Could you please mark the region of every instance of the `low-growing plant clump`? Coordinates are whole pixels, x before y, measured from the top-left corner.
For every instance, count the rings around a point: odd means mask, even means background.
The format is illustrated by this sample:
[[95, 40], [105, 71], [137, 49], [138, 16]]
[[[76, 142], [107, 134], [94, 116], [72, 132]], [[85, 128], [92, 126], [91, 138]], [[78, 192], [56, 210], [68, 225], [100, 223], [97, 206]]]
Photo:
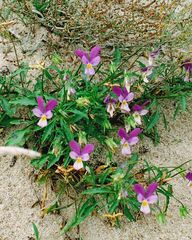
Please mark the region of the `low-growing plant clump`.
[[[44, 183], [51, 179], [56, 184], [57, 199], [53, 205], [47, 207], [42, 203], [43, 215], [74, 205], [76, 210], [74, 216], [62, 229], [62, 233], [66, 232], [83, 222], [91, 214], [102, 214], [113, 225], [119, 225], [122, 215], [130, 221], [136, 221], [144, 214], [155, 213], [160, 222], [165, 222], [168, 208], [172, 197], [180, 204], [180, 216], [188, 215], [188, 210], [181, 200], [175, 196], [172, 184], [172, 179], [179, 175], [187, 180], [191, 188], [192, 172], [185, 168], [186, 163], [173, 167], [162, 167], [154, 166], [146, 160], [142, 161], [136, 146], [140, 139], [151, 138], [156, 145], [160, 140], [157, 124], [161, 118], [166, 128], [168, 123], [161, 103], [162, 99], [169, 99], [175, 103], [174, 118], [180, 111], [185, 111], [187, 107], [187, 97], [192, 95], [192, 63], [190, 59], [184, 59], [180, 62], [167, 58], [163, 45], [148, 52], [148, 60], [145, 62], [138, 57], [131, 69], [125, 70], [123, 66], [124, 61], [119, 50], [115, 50], [110, 64], [107, 68], [102, 65], [102, 49], [98, 46], [94, 46], [89, 53], [81, 49], [75, 50], [75, 55], [79, 58], [80, 64], [76, 69], [63, 69], [55, 59], [49, 67], [41, 66], [42, 72], [37, 78], [33, 87], [27, 75], [30, 67], [24, 63], [19, 69], [9, 74], [1, 74], [0, 79], [0, 100], [1, 104], [0, 119], [1, 128], [9, 128], [14, 125], [19, 129], [11, 133], [6, 145], [30, 148], [42, 154], [31, 161], [31, 163], [35, 170], [37, 181]], [[60, 199], [64, 196], [72, 202], [67, 206], [62, 206]]]

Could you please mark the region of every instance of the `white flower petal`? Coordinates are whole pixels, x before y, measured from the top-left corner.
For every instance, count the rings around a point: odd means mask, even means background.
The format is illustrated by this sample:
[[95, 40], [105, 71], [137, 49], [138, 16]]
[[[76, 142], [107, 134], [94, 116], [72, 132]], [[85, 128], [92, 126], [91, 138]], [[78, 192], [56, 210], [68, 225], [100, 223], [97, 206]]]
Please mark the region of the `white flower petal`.
[[37, 124], [39, 126], [42, 128], [48, 125], [47, 120], [46, 118], [41, 117], [41, 118]]
[[81, 161], [75, 161], [74, 165], [73, 166], [75, 170], [79, 170], [79, 169], [83, 168], [83, 162]]
[[149, 214], [150, 212], [150, 208], [148, 203], [147, 200], [144, 200], [141, 205], [140, 211], [144, 213], [145, 214]]
[[130, 155], [131, 154], [131, 150], [129, 144], [126, 142], [127, 143], [123, 144], [122, 149], [122, 154], [125, 155]]

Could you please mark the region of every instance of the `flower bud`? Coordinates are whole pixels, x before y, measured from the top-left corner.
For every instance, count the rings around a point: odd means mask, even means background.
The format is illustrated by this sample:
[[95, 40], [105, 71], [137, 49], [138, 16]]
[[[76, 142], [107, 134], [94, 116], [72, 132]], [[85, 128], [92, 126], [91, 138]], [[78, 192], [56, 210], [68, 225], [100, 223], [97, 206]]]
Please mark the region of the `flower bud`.
[[109, 120], [105, 119], [103, 123], [104, 129], [112, 129], [112, 128], [111, 124]]
[[84, 106], [88, 106], [90, 103], [89, 99], [85, 97], [81, 97], [76, 100], [78, 106], [83, 107]]
[[114, 62], [113, 62], [109, 65], [110, 69], [110, 70], [112, 73], [116, 71], [116, 66]]
[[107, 138], [105, 141], [106, 144], [114, 153], [117, 147], [118, 147], [116, 143], [114, 142], [113, 138]]
[[67, 100], [70, 100], [71, 98], [71, 96], [75, 95], [76, 91], [75, 89], [70, 87], [67, 91]]
[[126, 173], [124, 173], [120, 171], [118, 172], [113, 175], [112, 176], [114, 182], [118, 182], [122, 180], [124, 178], [125, 174]]
[[78, 141], [81, 146], [84, 145], [88, 144], [87, 143], [86, 134], [84, 131], [80, 131], [82, 132], [79, 132], [78, 137]]

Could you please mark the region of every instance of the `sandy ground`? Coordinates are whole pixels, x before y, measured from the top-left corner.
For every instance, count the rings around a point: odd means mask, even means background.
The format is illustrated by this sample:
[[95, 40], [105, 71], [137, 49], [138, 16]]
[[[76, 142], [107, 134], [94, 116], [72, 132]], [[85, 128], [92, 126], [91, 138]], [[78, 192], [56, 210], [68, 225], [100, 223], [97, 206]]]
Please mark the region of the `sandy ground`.
[[[38, 204], [32, 207], [37, 200], [42, 198], [43, 192], [43, 188], [38, 186], [32, 181], [31, 174], [33, 170], [30, 164], [30, 159], [19, 157], [14, 165], [12, 157], [0, 157], [0, 240], [34, 240], [32, 225], [32, 221], [37, 225], [41, 235], [41, 240], [57, 240], [68, 239], [59, 234], [62, 223], [65, 219], [65, 211], [62, 216], [56, 215], [49, 215], [42, 219], [40, 215], [40, 209]], [[192, 218], [180, 219], [178, 211], [178, 204], [173, 201], [168, 215], [167, 224], [161, 225], [157, 223], [154, 216], [149, 216], [135, 223], [130, 223], [126, 222], [122, 224], [121, 229], [116, 229], [111, 227], [98, 218], [94, 217], [89, 218], [86, 222], [81, 225], [80, 230], [83, 240], [149, 240], [157, 240], [161, 239], [166, 240], [183, 240], [192, 239], [191, 233], [192, 229]], [[155, 147], [147, 138], [141, 144], [149, 148], [149, 152], [142, 157], [153, 163], [163, 166], [171, 166], [179, 164], [192, 158], [192, 124], [190, 112], [184, 113], [174, 121], [172, 117], [173, 111], [173, 106], [169, 103], [166, 107], [166, 111], [169, 121], [169, 130], [165, 130], [160, 124], [161, 144]], [[20, 42], [16, 43], [19, 60], [35, 64], [45, 60], [48, 53], [45, 42], [48, 32], [43, 28], [37, 28], [31, 37], [29, 31], [22, 26], [16, 24], [10, 30], [19, 38]], [[0, 37], [0, 62], [3, 69], [7, 67], [11, 70], [16, 66], [13, 47], [7, 40]], [[191, 209], [191, 201], [192, 197], [186, 183], [183, 179], [179, 178], [174, 181], [174, 186], [175, 194]], [[55, 197], [54, 193], [49, 191], [49, 201], [47, 201], [47, 206]], [[3, 145], [5, 139], [1, 135], [0, 145]], [[71, 233], [71, 239], [75, 240], [75, 234]], [[25, 45], [25, 51], [22, 51], [21, 46]], [[34, 71], [32, 75], [37, 74]]]

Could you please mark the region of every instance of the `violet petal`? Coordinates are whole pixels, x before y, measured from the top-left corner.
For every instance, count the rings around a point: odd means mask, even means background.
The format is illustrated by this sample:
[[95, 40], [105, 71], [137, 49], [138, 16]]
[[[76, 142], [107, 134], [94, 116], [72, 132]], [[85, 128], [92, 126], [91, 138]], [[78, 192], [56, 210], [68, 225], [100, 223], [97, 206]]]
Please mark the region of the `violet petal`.
[[134, 190], [137, 194], [141, 194], [143, 197], [145, 195], [145, 191], [142, 185], [140, 184], [135, 184], [134, 186]]
[[151, 183], [148, 187], [146, 191], [146, 196], [145, 194], [146, 198], [152, 196], [150, 195], [154, 195], [153, 194], [156, 190], [158, 186], [158, 183], [156, 182], [152, 182], [154, 183]]
[[136, 137], [143, 131], [139, 128], [136, 128], [130, 132], [128, 136], [129, 138]]
[[138, 105], [134, 105], [132, 108], [133, 111], [137, 111], [137, 112], [142, 110], [144, 108], [142, 106]]
[[72, 150], [79, 155], [80, 155], [80, 147], [78, 143], [74, 140], [73, 140], [69, 142], [69, 145], [71, 149]]
[[92, 144], [88, 144], [82, 149], [81, 153], [82, 155], [85, 154], [89, 154], [94, 151], [94, 145]]
[[46, 113], [48, 111], [52, 111], [57, 105], [57, 100], [53, 99], [51, 100], [49, 100], [46, 106]]
[[94, 58], [89, 62], [94, 66], [97, 66], [99, 64], [101, 60], [100, 56], [98, 56]]
[[40, 111], [43, 113], [44, 113], [44, 109], [45, 111], [44, 106], [45, 104], [43, 98], [40, 96], [38, 96], [37, 99], [38, 106]]
[[114, 86], [113, 88], [113, 92], [119, 97], [121, 95], [123, 95], [123, 92], [121, 88], [117, 86]]
[[86, 52], [80, 49], [78, 49], [75, 51], [75, 55], [81, 58], [81, 60], [83, 56], [86, 56], [88, 59], [88, 56]]
[[91, 61], [100, 54], [101, 48], [98, 46], [96, 46], [92, 48], [90, 52], [90, 59]]
[[118, 136], [122, 139], [127, 139], [128, 137], [127, 133], [126, 132], [123, 128], [120, 128], [118, 131]]
[[188, 172], [185, 177], [187, 178], [185, 179], [189, 179], [187, 180], [192, 181], [192, 172]]
[[83, 65], [84, 63], [86, 66], [89, 62], [88, 58], [84, 55], [82, 58]]

